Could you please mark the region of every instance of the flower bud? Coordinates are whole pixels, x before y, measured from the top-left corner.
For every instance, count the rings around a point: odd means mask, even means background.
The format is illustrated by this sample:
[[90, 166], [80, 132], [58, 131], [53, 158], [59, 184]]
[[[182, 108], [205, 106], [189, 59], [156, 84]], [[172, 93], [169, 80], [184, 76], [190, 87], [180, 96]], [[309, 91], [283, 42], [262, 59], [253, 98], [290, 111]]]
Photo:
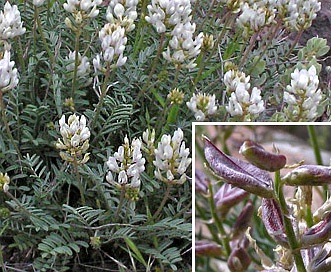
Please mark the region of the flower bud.
[[287, 237], [286, 237], [282, 214], [279, 206], [275, 199], [263, 199], [262, 202], [262, 220], [264, 224], [269, 235], [274, 238], [274, 240], [282, 246], [287, 247], [288, 247]]
[[249, 200], [239, 215], [233, 226], [232, 237], [235, 238], [236, 238], [246, 231], [246, 230], [248, 227], [254, 211], [254, 207], [251, 200]]
[[205, 240], [195, 241], [195, 254], [198, 256], [205, 257], [203, 256], [213, 257], [217, 257], [221, 255], [222, 254], [222, 250], [220, 245], [219, 245], [214, 242]]
[[330, 167], [315, 165], [303, 165], [298, 167], [286, 175], [282, 178], [282, 181], [288, 185], [301, 186], [301, 185], [314, 186], [318, 186], [327, 184], [331, 183], [331, 169]]
[[226, 182], [243, 189], [248, 192], [258, 195], [265, 198], [274, 198], [273, 183], [272, 179], [270, 178], [269, 173], [265, 171], [258, 168], [251, 164], [230, 156], [228, 156], [218, 149], [209, 139], [205, 137], [204, 139], [205, 143], [205, 148], [204, 150], [206, 159], [211, 167], [215, 174], [224, 179]]
[[226, 214], [228, 210], [246, 198], [249, 194], [249, 193], [242, 189], [235, 187], [234, 188], [231, 184], [225, 183], [224, 183], [214, 196], [215, 206], [216, 204], [217, 209]]
[[195, 190], [198, 192], [203, 193], [207, 193], [208, 189], [208, 184], [209, 180], [208, 179], [203, 172], [199, 171], [201, 170], [196, 169], [195, 172]]
[[331, 238], [331, 213], [330, 213], [324, 218], [325, 219], [312, 227], [305, 233], [303, 235], [301, 239], [301, 243], [302, 247], [306, 247], [323, 243], [329, 239]]
[[250, 162], [261, 169], [272, 172], [282, 169], [285, 165], [286, 163], [286, 157], [283, 155], [275, 154], [268, 152], [260, 145], [250, 140], [248, 140], [243, 143], [239, 151], [240, 155], [241, 154]]
[[242, 272], [246, 271], [251, 261], [250, 257], [247, 251], [244, 249], [240, 247], [236, 247], [232, 252], [230, 255], [227, 263], [229, 268], [231, 272]]

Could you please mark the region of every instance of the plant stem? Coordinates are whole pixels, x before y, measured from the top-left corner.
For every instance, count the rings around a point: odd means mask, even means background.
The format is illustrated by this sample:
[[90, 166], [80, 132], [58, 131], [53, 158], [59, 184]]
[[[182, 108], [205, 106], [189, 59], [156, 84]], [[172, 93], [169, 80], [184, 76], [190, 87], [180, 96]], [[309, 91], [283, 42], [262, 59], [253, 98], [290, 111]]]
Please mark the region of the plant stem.
[[298, 272], [306, 272], [306, 270], [301, 254], [300, 250], [300, 246], [297, 240], [297, 238], [294, 231], [291, 220], [288, 214], [288, 211], [285, 199], [283, 193], [280, 175], [280, 171], [279, 170], [275, 172], [275, 189], [280, 206], [280, 207], [282, 211], [285, 230], [289, 245], [291, 249], [295, 262], [297, 269]]
[[[310, 125], [308, 126], [307, 126], [310, 142], [313, 148], [315, 156], [316, 163], [319, 165], [323, 165], [323, 161], [322, 159], [321, 152], [316, 134], [316, 131], [315, 126], [311, 125]], [[323, 185], [323, 196], [324, 200], [326, 200], [328, 196], [328, 185]]]
[[41, 22], [39, 17], [38, 8], [39, 7], [35, 6], [34, 15], [37, 22], [39, 33], [44, 46], [47, 53], [49, 57], [51, 64], [55, 63], [54, 62], [54, 58], [51, 52], [47, 42], [44, 35]]
[[162, 33], [160, 40], [160, 41], [156, 56], [153, 62], [152, 67], [147, 80], [140, 91], [133, 105], [134, 106], [137, 104], [140, 99], [145, 93], [149, 85], [153, 75], [154, 75], [155, 70], [158, 63], [158, 61], [163, 49], [163, 45], [165, 38], [165, 33]]
[[212, 217], [218, 230], [221, 235], [221, 237], [222, 243], [228, 257], [231, 253], [231, 250], [228, 237], [230, 236], [226, 233], [222, 223], [218, 215], [217, 214], [215, 205], [214, 200], [213, 192], [213, 188], [211, 183], [208, 184], [209, 190], [209, 201], [211, 212]]
[[121, 190], [121, 192], [119, 204], [117, 208], [117, 210], [115, 216], [115, 222], [117, 221], [118, 217], [123, 205], [125, 195], [125, 191], [126, 191], [125, 185], [122, 185]]
[[170, 193], [172, 185], [169, 183], [168, 182], [167, 187], [165, 194], [159, 207], [152, 217], [150, 221], [153, 221], [158, 217], [170, 195]]
[[78, 166], [77, 158], [75, 156], [74, 158], [73, 165], [78, 187], [79, 187], [80, 193], [82, 204], [84, 207], [85, 205], [85, 200], [83, 184], [81, 178], [79, 171]]
[[72, 88], [71, 97], [73, 97], [77, 87], [77, 74], [79, 63], [79, 54], [78, 56], [79, 50], [79, 42], [81, 34], [81, 30], [83, 26], [79, 25], [76, 31], [75, 44], [75, 63], [74, 70]]
[[308, 125], [307, 127], [309, 135], [309, 138], [313, 148], [315, 156], [316, 162], [319, 165], [323, 165], [323, 164], [320, 147], [319, 148], [318, 140], [316, 134], [315, 126], [311, 125]]
[[0, 90], [0, 106], [3, 123], [4, 125], [9, 138], [16, 151], [20, 161], [22, 160], [22, 156], [18, 147], [11, 132], [7, 119], [6, 114], [5, 105], [4, 103], [2, 90]]
[[248, 58], [249, 54], [252, 50], [255, 45], [255, 43], [257, 39], [258, 35], [260, 31], [257, 32], [256, 31], [250, 39], [249, 45], [246, 49], [242, 58], [241, 59], [241, 60], [238, 66], [239, 66], [240, 69], [244, 64], [244, 63], [246, 60]]
[[303, 27], [298, 33], [290, 48], [288, 52], [285, 56], [285, 58], [288, 58], [299, 41], [300, 38], [304, 31]]
[[138, 24], [136, 36], [133, 48], [134, 48], [134, 50], [132, 54], [132, 59], [135, 59], [136, 56], [141, 49], [141, 45], [143, 41], [145, 32], [141, 30], [143, 30], [145, 20], [144, 15], [146, 14], [147, 8], [148, 0], [143, 0], [142, 2], [141, 13], [141, 17]]
[[[100, 114], [102, 107], [103, 107], [104, 99], [106, 96], [108, 88], [107, 89], [107, 84], [110, 78], [110, 72], [111, 70], [110, 65], [111, 64], [107, 63], [107, 69], [106, 69], [104, 81], [102, 85], [101, 92], [100, 96], [99, 101], [96, 108], [96, 113], [92, 122], [91, 126], [92, 130], [93, 130], [96, 124]], [[114, 70], [112, 74], [113, 76], [114, 74]], [[94, 140], [92, 143], [93, 144]]]

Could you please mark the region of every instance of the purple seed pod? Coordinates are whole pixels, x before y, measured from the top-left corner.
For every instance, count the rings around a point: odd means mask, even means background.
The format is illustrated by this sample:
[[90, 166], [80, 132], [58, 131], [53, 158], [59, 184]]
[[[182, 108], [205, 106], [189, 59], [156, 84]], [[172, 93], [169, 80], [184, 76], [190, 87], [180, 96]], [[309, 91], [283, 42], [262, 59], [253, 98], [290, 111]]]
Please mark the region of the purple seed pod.
[[324, 245], [322, 250], [318, 252], [311, 262], [310, 263], [308, 267], [308, 271], [313, 272], [327, 272], [331, 271], [331, 243], [329, 242]]
[[195, 190], [198, 192], [203, 193], [207, 193], [208, 189], [208, 184], [209, 180], [203, 172], [197, 169], [195, 171]]
[[230, 156], [228, 156], [218, 149], [210, 140], [205, 137], [205, 146], [204, 150], [205, 154], [205, 157], [213, 171], [227, 182], [235, 186], [243, 189], [249, 192], [260, 196], [266, 198], [273, 198], [275, 197], [273, 189], [273, 182], [269, 175], [269, 173], [265, 171], [258, 168], [251, 164]]
[[214, 196], [215, 205], [217, 209], [224, 213], [226, 213], [229, 209], [237, 204], [246, 198], [249, 194], [249, 193], [244, 190], [237, 187], [233, 187], [231, 184], [225, 183], [224, 183]]
[[277, 201], [273, 199], [262, 199], [262, 220], [264, 224], [269, 235], [278, 243], [282, 246], [287, 247], [289, 246], [287, 241], [287, 237], [286, 237], [284, 224], [282, 215], [281, 210]]
[[232, 231], [233, 238], [235, 238], [239, 236], [243, 233], [245, 232], [248, 227], [252, 217], [254, 211], [254, 207], [251, 200], [249, 200], [239, 215], [233, 226]]
[[329, 167], [317, 165], [303, 165], [296, 168], [292, 171], [285, 175], [282, 179], [282, 181], [286, 183], [287, 185], [302, 186], [300, 185], [306, 186], [304, 185], [311, 186], [318, 186], [327, 184], [331, 184], [331, 168]]
[[243, 155], [247, 160], [259, 168], [270, 172], [274, 172], [281, 169], [285, 166], [286, 162], [286, 157], [283, 155], [276, 154], [268, 152], [260, 145], [250, 140], [246, 140], [242, 145], [239, 151], [239, 153]]
[[329, 213], [324, 219], [324, 220], [311, 227], [306, 233], [304, 233], [301, 239], [301, 243], [302, 247], [309, 247], [315, 245], [321, 244], [325, 242], [331, 238], [331, 213]]
[[222, 252], [222, 247], [214, 242], [206, 240], [195, 241], [195, 252], [196, 256], [197, 256], [205, 257], [203, 256], [211, 257], [217, 257], [221, 256]]
[[227, 262], [229, 270], [232, 272], [242, 272], [246, 271], [251, 262], [251, 259], [246, 249], [240, 247], [236, 247], [231, 253], [229, 257]]

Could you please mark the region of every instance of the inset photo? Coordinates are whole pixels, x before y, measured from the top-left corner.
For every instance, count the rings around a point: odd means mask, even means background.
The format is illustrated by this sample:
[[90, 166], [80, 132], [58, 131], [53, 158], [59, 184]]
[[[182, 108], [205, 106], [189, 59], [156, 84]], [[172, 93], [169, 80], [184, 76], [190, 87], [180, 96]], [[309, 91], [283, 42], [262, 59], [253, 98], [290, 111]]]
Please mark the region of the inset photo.
[[196, 272], [211, 271], [234, 272], [273, 271], [290, 271], [306, 272], [331, 271], [331, 203], [330, 196], [331, 172], [330, 162], [331, 156], [331, 143], [328, 139], [331, 132], [331, 126], [327, 125], [307, 123], [203, 123], [195, 123], [193, 127], [194, 156], [193, 164], [195, 175], [193, 181], [195, 186], [194, 199], [194, 261], [193, 265]]

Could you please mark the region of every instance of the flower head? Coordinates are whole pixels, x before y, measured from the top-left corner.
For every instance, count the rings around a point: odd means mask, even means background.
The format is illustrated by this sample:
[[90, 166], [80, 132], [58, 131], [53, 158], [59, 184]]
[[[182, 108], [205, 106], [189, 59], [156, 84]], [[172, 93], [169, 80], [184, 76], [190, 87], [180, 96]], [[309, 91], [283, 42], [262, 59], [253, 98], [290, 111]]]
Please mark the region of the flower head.
[[60, 132], [63, 140], [59, 139], [56, 144], [56, 148], [62, 150], [59, 155], [65, 160], [71, 162], [76, 162], [80, 164], [86, 163], [89, 159], [89, 153], [85, 153], [89, 147], [89, 143], [90, 133], [89, 129], [86, 125], [86, 119], [84, 115], [78, 117], [74, 114], [68, 117], [68, 122], [66, 123], [64, 114], [59, 121], [60, 127]]
[[17, 6], [15, 5], [11, 6], [11, 5], [8, 1], [4, 6], [4, 11], [0, 11], [0, 39], [4, 40], [11, 39], [17, 36], [24, 34], [26, 30], [23, 26], [23, 22], [21, 22], [21, 18], [20, 13]]
[[126, 196], [131, 199], [137, 200], [141, 182], [140, 179], [140, 175], [145, 169], [145, 160], [142, 155], [141, 150], [142, 143], [140, 139], [134, 139], [131, 144], [131, 146], [128, 139], [126, 135], [124, 139], [124, 144], [118, 148], [118, 151], [114, 153], [114, 155], [109, 157], [107, 164], [109, 171], [106, 178], [109, 183], [114, 185], [119, 188], [125, 187], [127, 195]]
[[189, 102], [186, 103], [187, 107], [193, 112], [196, 119], [196, 120], [200, 121], [204, 121], [207, 116], [210, 116], [214, 114], [217, 110], [216, 102], [215, 99], [215, 95], [209, 95], [198, 93], [200, 94], [193, 94]]
[[[90, 64], [87, 57], [85, 56], [82, 57], [80, 53], [78, 51], [78, 58], [79, 60], [77, 70], [77, 76], [81, 77], [85, 75], [89, 74], [90, 70]], [[69, 71], [73, 71], [75, 67], [75, 62], [76, 52], [74, 51], [72, 52], [70, 52], [68, 57], [67, 60], [71, 62], [71, 63], [66, 66], [66, 69]]]
[[296, 69], [291, 75], [291, 85], [286, 86], [286, 90], [284, 93], [284, 101], [287, 105], [284, 110], [286, 116], [289, 120], [296, 121], [310, 121], [314, 120], [317, 116], [317, 108], [320, 103], [322, 99], [322, 92], [318, 89], [319, 81], [316, 70], [315, 66], [311, 66], [308, 70], [304, 69]]
[[10, 51], [5, 51], [2, 57], [2, 59], [0, 59], [0, 91], [4, 92], [8, 90], [12, 89], [16, 87], [18, 83], [18, 73], [16, 68], [13, 68], [15, 64], [15, 62], [14, 61], [10, 61]]
[[155, 151], [155, 159], [153, 162], [156, 168], [154, 172], [156, 177], [160, 180], [169, 183], [176, 184], [180, 184], [185, 182], [187, 178], [186, 171], [191, 162], [191, 158], [188, 158], [190, 152], [188, 148], [185, 148], [185, 143], [183, 140], [184, 137], [183, 132], [179, 127], [174, 133], [173, 137], [166, 134], [162, 136], [157, 148]]

